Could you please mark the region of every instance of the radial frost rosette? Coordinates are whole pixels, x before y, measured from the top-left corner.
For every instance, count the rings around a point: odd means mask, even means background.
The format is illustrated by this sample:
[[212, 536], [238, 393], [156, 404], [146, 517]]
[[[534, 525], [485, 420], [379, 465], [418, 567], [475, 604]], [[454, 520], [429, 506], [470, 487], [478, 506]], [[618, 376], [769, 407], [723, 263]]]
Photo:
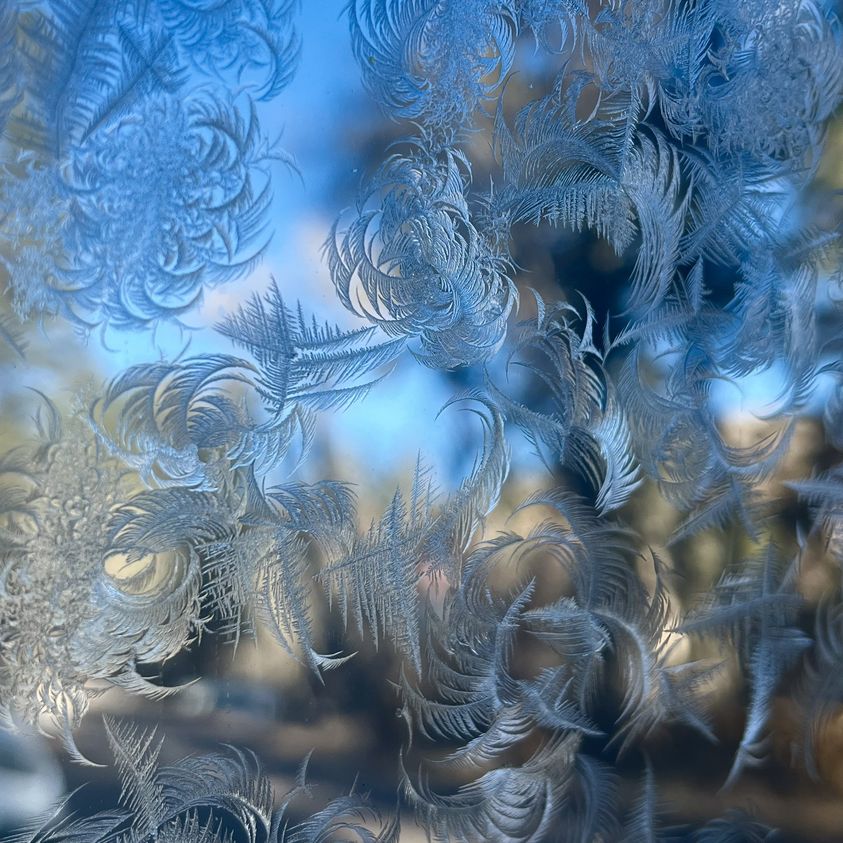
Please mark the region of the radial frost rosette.
[[65, 176], [74, 207], [68, 247], [74, 261], [66, 274], [75, 281], [77, 309], [118, 326], [138, 327], [154, 320], [181, 314], [197, 301], [204, 287], [231, 280], [249, 268], [265, 244], [263, 213], [270, 202], [266, 163], [269, 155], [259, 135], [254, 110], [245, 116], [233, 106], [214, 101], [195, 101], [188, 107], [162, 101], [139, 119], [124, 120], [109, 133], [95, 136]]
[[806, 159], [815, 164], [827, 121], [838, 103], [843, 87], [843, 43], [839, 21], [831, 12], [831, 4], [785, 0], [767, 0], [756, 4], [719, 4], [712, 41], [718, 45], [710, 54], [710, 65], [701, 73], [698, 97], [710, 147], [718, 152], [746, 152], [779, 160], [784, 168], [800, 172], [799, 164]]
[[84, 760], [74, 745], [72, 734], [86, 712], [90, 699], [110, 686], [121, 686], [132, 692], [158, 697], [168, 691], [143, 679], [136, 669], [138, 663], [163, 661], [181, 650], [199, 631], [201, 572], [198, 557], [189, 545], [172, 542], [168, 550], [145, 547], [136, 529], [131, 552], [121, 546], [121, 535], [139, 500], [137, 476], [117, 460], [104, 455], [91, 433], [75, 421], [65, 431], [53, 409], [38, 446], [17, 449], [0, 458], [0, 679], [0, 715], [8, 723], [61, 733], [69, 750], [78, 760]]
[[364, 82], [374, 98], [394, 117], [415, 120], [446, 140], [467, 126], [476, 108], [493, 95], [512, 66], [518, 28], [516, 4], [508, 0], [418, 0], [398, 3], [393, 0], [355, 0], [348, 4], [353, 49], [363, 72]]
[[387, 161], [373, 181], [355, 219], [342, 235], [335, 228], [327, 245], [333, 281], [344, 306], [377, 324], [390, 335], [417, 338], [416, 355], [430, 367], [449, 369], [488, 360], [498, 351], [505, 337], [507, 319], [516, 297], [515, 286], [507, 274], [507, 256], [495, 252], [496, 239], [489, 239], [475, 226], [465, 197], [468, 178], [466, 161], [452, 150], [436, 155], [421, 151], [415, 156], [395, 155]]

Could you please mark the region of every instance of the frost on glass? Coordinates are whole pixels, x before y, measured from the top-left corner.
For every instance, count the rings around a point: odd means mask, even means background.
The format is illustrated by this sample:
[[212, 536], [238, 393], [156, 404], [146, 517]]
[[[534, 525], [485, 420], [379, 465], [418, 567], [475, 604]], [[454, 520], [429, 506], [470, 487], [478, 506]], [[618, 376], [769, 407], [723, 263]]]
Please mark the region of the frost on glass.
[[[311, 841], [337, 839], [386, 842], [397, 839], [397, 823], [384, 823], [363, 795], [353, 792], [333, 800], [300, 822], [294, 822], [286, 815], [289, 804], [298, 797], [312, 797], [307, 780], [307, 758], [297, 773], [295, 787], [281, 796], [278, 809], [272, 784], [254, 756], [230, 747], [227, 752], [185, 758], [170, 766], [161, 766], [158, 760], [163, 739], [131, 726], [105, 720], [104, 726], [122, 786], [119, 806], [98, 813], [84, 821], [62, 817], [60, 812], [16, 836], [17, 841], [57, 841], [87, 843], [103, 841], [160, 841], [164, 843], [213, 843], [217, 841]], [[371, 829], [372, 823], [381, 825], [376, 838]]]
[[[0, 12], [0, 354], [9, 420], [0, 441], [0, 718], [5, 729], [51, 736], [76, 777], [102, 764], [122, 795], [112, 809], [71, 798], [12, 838], [18, 841], [391, 841], [422, 834], [435, 841], [769, 840], [776, 821], [793, 833], [806, 814], [776, 815], [771, 794], [838, 783], [832, 756], [843, 691], [841, 430], [839, 182], [843, 39], [834, 9], [823, 0], [356, 0], [319, 9], [290, 0], [11, 0]], [[179, 761], [148, 721], [201, 722], [222, 675], [228, 697], [254, 693], [242, 674], [208, 664], [208, 651], [240, 664], [246, 647], [267, 671], [290, 676], [289, 706], [304, 689], [334, 708], [369, 712], [367, 739], [387, 747], [385, 761], [360, 750], [341, 793], [301, 810], [315, 792], [305, 760], [287, 793], [267, 773], [286, 727], [279, 702], [248, 748], [215, 733]], [[295, 74], [309, 48], [322, 64], [342, 63], [358, 97], [317, 108], [327, 89]], [[195, 348], [137, 331], [130, 365], [106, 341], [134, 329], [188, 324], [201, 311]], [[415, 417], [380, 475], [382, 421], [408, 409]], [[708, 802], [698, 808], [671, 786], [700, 767]], [[335, 132], [337, 162], [319, 162], [302, 139]], [[284, 207], [275, 201], [279, 173], [304, 185]], [[426, 398], [406, 388], [437, 394], [440, 409], [426, 417]], [[329, 34], [341, 14], [342, 48]], [[351, 462], [357, 436], [366, 465]], [[72, 354], [60, 345], [68, 322]]]
[[4, 92], [0, 121], [3, 126], [0, 236], [14, 307], [21, 316], [60, 313], [83, 327], [107, 322], [124, 327], [139, 327], [184, 313], [200, 297], [203, 288], [242, 276], [259, 256], [268, 237], [266, 214], [270, 193], [268, 162], [282, 154], [262, 134], [254, 102], [274, 98], [293, 76], [298, 42], [292, 26], [293, 2], [198, 3], [85, 0], [58, 0], [44, 3], [15, 3], [2, 17]]

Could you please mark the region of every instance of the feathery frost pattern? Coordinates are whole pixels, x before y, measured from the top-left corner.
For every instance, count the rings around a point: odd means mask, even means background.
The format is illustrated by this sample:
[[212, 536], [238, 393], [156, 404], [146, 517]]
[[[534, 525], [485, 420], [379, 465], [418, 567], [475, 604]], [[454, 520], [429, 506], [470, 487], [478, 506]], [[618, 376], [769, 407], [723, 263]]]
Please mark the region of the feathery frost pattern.
[[[340, 300], [352, 311], [368, 317], [389, 334], [419, 337], [419, 358], [432, 367], [449, 368], [489, 359], [501, 346], [515, 297], [513, 284], [506, 274], [506, 261], [473, 224], [464, 194], [467, 187], [467, 162], [462, 156], [449, 150], [435, 156], [419, 146], [420, 157], [393, 156], [375, 177], [359, 207], [357, 216], [342, 235], [335, 230], [327, 245], [330, 267]], [[380, 200], [380, 207], [368, 208], [369, 200]]]
[[394, 116], [416, 121], [433, 134], [449, 138], [461, 128], [481, 104], [492, 96], [511, 68], [517, 31], [517, 3], [501, 0], [468, 0], [462, 3], [445, 0], [354, 0], [348, 5], [353, 49], [364, 74], [364, 81], [374, 97]]
[[43, 726], [44, 714], [59, 731], [71, 753], [83, 761], [71, 736], [93, 697], [109, 686], [121, 686], [132, 692], [158, 697], [170, 690], [146, 681], [137, 671], [138, 662], [158, 662], [174, 654], [197, 634], [201, 573], [195, 552], [186, 544], [168, 543], [164, 537], [146, 544], [135, 534], [127, 542], [125, 532], [131, 506], [132, 514], [143, 512], [136, 479], [127, 466], [103, 453], [91, 432], [78, 422], [65, 426], [55, 409], [46, 401], [36, 417], [40, 435], [36, 444], [7, 453], [2, 460], [2, 593], [2, 714], [5, 722]]
[[[299, 45], [292, 27], [294, 1], [199, 3], [84, 0], [46, 0], [37, 3], [15, 2], [0, 21], [4, 50], [3, 72], [9, 75], [0, 104], [0, 233], [3, 267], [19, 316], [61, 314], [83, 328], [99, 323], [135, 328], [184, 314], [200, 298], [203, 288], [242, 276], [260, 255], [270, 236], [267, 226], [272, 162], [287, 157], [272, 148], [261, 133], [255, 101], [273, 99], [292, 78]], [[227, 80], [218, 93], [209, 91], [208, 76]]]
[[[183, 759], [172, 766], [160, 766], [158, 761], [162, 740], [131, 725], [105, 720], [105, 729], [123, 787], [119, 806], [82, 821], [65, 818], [59, 814], [15, 836], [15, 843], [105, 843], [109, 841], [172, 843], [228, 843], [244, 839], [250, 843], [308, 843], [340, 839], [372, 843], [389, 843], [398, 839], [398, 821], [383, 822], [364, 794], [354, 792], [333, 800], [301, 822], [292, 824], [286, 815], [290, 803], [299, 796], [314, 797], [306, 780], [308, 758], [300, 767], [295, 788], [281, 797], [281, 806], [275, 811], [272, 785], [253, 754], [231, 748], [225, 752]], [[373, 823], [380, 826], [378, 832], [370, 830]]]
[[[398, 841], [405, 817], [435, 842], [768, 841], [776, 831], [739, 806], [748, 780], [769, 783], [771, 764], [837, 787], [828, 751], [839, 719], [843, 669], [843, 397], [839, 178], [829, 174], [843, 93], [843, 31], [828, 0], [351, 0], [342, 8], [349, 60], [358, 63], [360, 90], [388, 123], [349, 210], [334, 206], [318, 240], [343, 328], [305, 313], [301, 278], [272, 279], [263, 293], [231, 294], [228, 315], [210, 330], [215, 353], [167, 355], [76, 390], [71, 411], [35, 388], [28, 444], [0, 449], [0, 719], [4, 727], [54, 735], [67, 759], [87, 765], [101, 759], [78, 734], [98, 727], [122, 791], [116, 808], [76, 816], [63, 804], [13, 838], [21, 843]], [[0, 9], [0, 267], [8, 312], [0, 313], [0, 363], [26, 381], [32, 324], [59, 315], [80, 329], [129, 330], [187, 317], [208, 289], [258, 270], [273, 232], [272, 179], [295, 159], [269, 141], [261, 124], [294, 78], [301, 48], [294, 0], [14, 0]], [[404, 744], [391, 748], [397, 808], [351, 791], [303, 817], [297, 803], [313, 795], [303, 762], [293, 791], [276, 794], [256, 755], [234, 746], [165, 765], [167, 741], [120, 718], [89, 711], [106, 691], [159, 701], [182, 690], [159, 679], [166, 661], [191, 658], [212, 640], [231, 652], [268, 634], [320, 694], [358, 667], [371, 704], [390, 693]], [[421, 441], [414, 472], [375, 490], [324, 434], [350, 407], [389, 414], [397, 380], [410, 367], [448, 389], [442, 419], [471, 419], [458, 445], [462, 468], [435, 477]], [[722, 817], [670, 803], [668, 744], [697, 757], [719, 743], [706, 766], [722, 788]]]
[[[438, 699], [428, 699], [409, 675], [404, 678], [405, 715], [424, 738], [448, 738], [461, 746], [443, 761], [477, 777], [450, 797], [432, 793], [423, 777], [418, 782], [406, 773], [405, 791], [436, 839], [545, 840], [557, 824], [564, 824], [570, 839], [614, 839], [619, 831], [612, 805], [618, 800], [616, 778], [605, 762], [585, 751], [583, 739], [600, 740], [623, 754], [654, 731], [679, 721], [713, 738], [696, 692], [708, 672], [704, 665], [676, 663], [661, 637], [672, 612], [657, 558], [652, 558], [656, 586], [650, 594], [636, 578], [629, 560], [628, 537], [620, 526], [600, 518], [586, 502], [560, 493], [528, 500], [523, 506], [548, 506], [553, 514], [525, 537], [509, 532], [472, 547], [465, 557], [461, 582], [450, 594], [441, 615], [430, 614], [426, 664], [421, 678], [437, 689]], [[592, 713], [615, 692], [617, 713], [614, 732], [609, 736], [596, 723]], [[537, 585], [540, 579], [571, 582], [546, 602], [536, 600]], [[532, 647], [544, 651], [543, 669], [524, 677], [525, 654]], [[503, 594], [491, 586], [502, 569], [522, 578]], [[516, 753], [528, 759], [515, 767], [505, 761]], [[609, 679], [613, 671], [620, 677], [620, 688], [614, 692]]]

